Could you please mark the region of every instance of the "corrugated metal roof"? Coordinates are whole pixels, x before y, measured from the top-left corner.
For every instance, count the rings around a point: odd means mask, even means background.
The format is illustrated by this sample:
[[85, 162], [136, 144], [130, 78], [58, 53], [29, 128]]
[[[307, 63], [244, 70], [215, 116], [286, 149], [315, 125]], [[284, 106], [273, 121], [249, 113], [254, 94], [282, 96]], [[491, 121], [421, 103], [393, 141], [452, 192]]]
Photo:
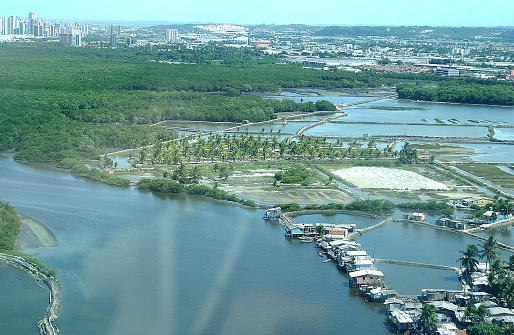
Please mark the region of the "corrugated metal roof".
[[358, 271], [351, 272], [350, 271], [349, 276], [353, 278], [358, 277], [369, 275], [382, 277], [384, 276], [382, 272], [377, 270], [360, 270]]

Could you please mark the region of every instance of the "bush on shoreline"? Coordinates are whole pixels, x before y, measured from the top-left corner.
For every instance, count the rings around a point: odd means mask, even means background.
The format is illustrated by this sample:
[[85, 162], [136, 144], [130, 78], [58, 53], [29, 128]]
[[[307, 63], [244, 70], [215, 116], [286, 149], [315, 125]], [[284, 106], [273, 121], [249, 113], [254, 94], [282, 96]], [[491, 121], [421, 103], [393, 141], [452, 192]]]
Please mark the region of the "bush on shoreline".
[[224, 200], [239, 203], [251, 207], [256, 207], [256, 203], [252, 200], [248, 200], [237, 197], [237, 196], [216, 188], [210, 188], [206, 186], [192, 184], [185, 186], [173, 180], [159, 179], [152, 180], [150, 179], [142, 179], [135, 185], [139, 189], [149, 189], [153, 191], [164, 193], [180, 193], [184, 192], [188, 194], [192, 194], [220, 200]]
[[[112, 175], [107, 173], [103, 172], [96, 168], [89, 168], [83, 164], [79, 163], [72, 166], [71, 169], [72, 174], [76, 175], [96, 181], [102, 182], [108, 185], [119, 186], [130, 186], [130, 180]], [[75, 160], [71, 159], [65, 159], [59, 163], [58, 167], [64, 168], [68, 168]]]
[[297, 203], [281, 204], [277, 204], [276, 207], [281, 207], [282, 211], [289, 212], [299, 211], [303, 209], [310, 210], [347, 210], [360, 211], [371, 212], [392, 210], [396, 206], [391, 201], [387, 200], [363, 200], [361, 201], [355, 201], [346, 205], [342, 204], [333, 203], [327, 204], [311, 204], [307, 205], [303, 208]]
[[446, 210], [454, 208], [450, 205], [444, 202], [430, 201], [427, 202], [418, 202], [402, 203], [397, 205], [398, 208], [412, 209], [433, 210]]
[[156, 192], [167, 193], [178, 193], [183, 192], [184, 188], [181, 184], [176, 181], [163, 179], [142, 179], [136, 183], [136, 187], [140, 189], [144, 189], [146, 188]]

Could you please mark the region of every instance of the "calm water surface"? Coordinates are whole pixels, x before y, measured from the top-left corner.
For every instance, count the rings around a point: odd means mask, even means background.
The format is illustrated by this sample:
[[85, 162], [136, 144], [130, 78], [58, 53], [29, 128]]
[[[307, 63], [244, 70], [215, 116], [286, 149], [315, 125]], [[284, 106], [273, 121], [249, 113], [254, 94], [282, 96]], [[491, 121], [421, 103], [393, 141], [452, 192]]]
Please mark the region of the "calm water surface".
[[[476, 105], [453, 104], [424, 102], [418, 102], [394, 99], [386, 99], [365, 104], [359, 106], [364, 108], [351, 107], [345, 110], [349, 115], [345, 118], [349, 121], [361, 121], [398, 122], [418, 123], [422, 122], [433, 123], [437, 123], [436, 118], [446, 123], [456, 122], [462, 124], [477, 125], [512, 124], [513, 107], [480, 106]], [[425, 110], [393, 110], [365, 109], [366, 106], [373, 107], [397, 107], [404, 108], [427, 109]]]
[[441, 137], [481, 137], [485, 140], [489, 132], [486, 126], [459, 126], [425, 125], [407, 125], [385, 124], [352, 124], [330, 123], [325, 123], [307, 130], [304, 135], [331, 136], [338, 136], [361, 137], [365, 134], [372, 136], [378, 136], [382, 135], [391, 136], [418, 136]]
[[0, 281], [2, 285], [0, 297], [0, 306], [1, 334], [39, 334], [37, 327], [37, 322], [45, 316], [46, 310], [49, 300], [49, 295], [48, 290], [44, 284], [40, 287], [33, 278], [27, 275], [23, 272], [13, 267], [2, 264], [0, 264]]
[[[386, 334], [383, 311], [351, 294], [346, 278], [331, 263], [323, 263], [313, 245], [284, 239], [282, 226], [264, 223], [261, 211], [246, 209], [233, 205], [185, 196], [159, 196], [129, 188], [117, 188], [89, 182], [41, 165], [25, 165], [16, 163], [10, 158], [0, 158], [0, 197], [21, 213], [38, 220], [53, 231], [59, 242], [59, 247], [30, 250], [39, 253], [39, 260], [56, 269], [63, 288], [63, 309], [57, 323], [64, 334], [238, 334], [242, 333], [261, 334], [335, 334], [340, 332]], [[26, 323], [23, 318], [13, 318], [2, 315], [0, 321], [23, 334]], [[27, 276], [17, 270], [12, 274], [2, 271], [5, 276]], [[23, 288], [11, 292], [22, 294]], [[45, 300], [40, 310], [44, 313]]]

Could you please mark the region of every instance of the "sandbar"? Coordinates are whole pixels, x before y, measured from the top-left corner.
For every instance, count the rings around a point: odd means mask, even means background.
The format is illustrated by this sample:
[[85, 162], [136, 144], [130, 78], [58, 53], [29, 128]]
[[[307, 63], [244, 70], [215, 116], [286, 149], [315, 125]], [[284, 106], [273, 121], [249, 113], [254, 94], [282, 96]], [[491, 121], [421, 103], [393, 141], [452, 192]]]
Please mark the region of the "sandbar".
[[17, 237], [15, 243], [15, 250], [20, 251], [42, 247], [58, 247], [58, 242], [55, 236], [49, 228], [37, 221], [24, 215], [18, 214], [21, 222], [20, 232]]

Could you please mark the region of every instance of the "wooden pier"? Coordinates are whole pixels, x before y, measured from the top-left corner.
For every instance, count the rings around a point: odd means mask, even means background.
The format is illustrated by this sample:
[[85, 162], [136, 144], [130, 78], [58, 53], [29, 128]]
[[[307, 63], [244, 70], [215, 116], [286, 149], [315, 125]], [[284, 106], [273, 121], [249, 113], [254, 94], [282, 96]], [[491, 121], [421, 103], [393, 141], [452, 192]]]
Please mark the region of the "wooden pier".
[[357, 236], [359, 235], [360, 236], [368, 232], [382, 227], [391, 222], [395, 220], [396, 219], [390, 218], [388, 218], [375, 225], [365, 228], [361, 229], [357, 229], [353, 232], [348, 235], [348, 239], [354, 239], [356, 235]]
[[404, 266], [419, 267], [435, 269], [440, 270], [450, 271], [454, 272], [459, 276], [462, 274], [463, 270], [461, 268], [442, 265], [438, 265], [422, 263], [407, 261], [406, 261], [383, 259], [374, 258], [375, 263], [384, 263], [400, 265]]

